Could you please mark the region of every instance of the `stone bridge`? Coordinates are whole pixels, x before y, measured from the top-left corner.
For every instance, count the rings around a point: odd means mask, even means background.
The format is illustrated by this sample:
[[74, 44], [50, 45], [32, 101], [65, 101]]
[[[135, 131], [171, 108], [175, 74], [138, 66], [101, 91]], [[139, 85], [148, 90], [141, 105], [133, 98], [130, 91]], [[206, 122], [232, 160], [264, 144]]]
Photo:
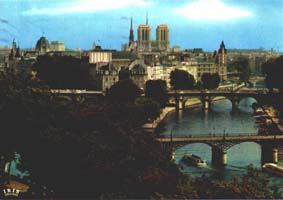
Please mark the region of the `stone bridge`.
[[191, 97], [196, 97], [200, 99], [203, 107], [205, 109], [209, 109], [211, 105], [212, 100], [217, 97], [224, 97], [228, 99], [232, 102], [232, 108], [233, 110], [238, 109], [239, 105], [239, 102], [244, 98], [250, 97], [255, 98], [257, 102], [261, 103], [262, 102], [268, 98], [274, 98], [283, 97], [282, 95], [278, 93], [270, 94], [265, 90], [254, 90], [232, 91], [210, 91], [206, 90], [200, 91], [187, 90], [183, 91], [178, 90], [174, 91], [171, 91], [167, 93], [167, 94], [169, 98], [173, 98], [174, 102], [174, 106], [175, 106], [177, 111], [184, 108], [186, 103], [190, 96]]
[[202, 143], [206, 144], [210, 146], [212, 150], [212, 164], [218, 166], [225, 166], [227, 163], [227, 150], [233, 146], [245, 142], [255, 142], [261, 145], [262, 151], [262, 159], [263, 163], [271, 162], [276, 163], [278, 162], [278, 147], [283, 144], [283, 135], [271, 135], [265, 136], [257, 135], [253, 135], [245, 133], [246, 134], [239, 134], [231, 136], [224, 135], [220, 136], [202, 136], [198, 137], [194, 136], [195, 137], [172, 138], [173, 137], [167, 138], [157, 138], [156, 140], [161, 143], [167, 148], [169, 147], [172, 150], [179, 147], [189, 144], [194, 143]]

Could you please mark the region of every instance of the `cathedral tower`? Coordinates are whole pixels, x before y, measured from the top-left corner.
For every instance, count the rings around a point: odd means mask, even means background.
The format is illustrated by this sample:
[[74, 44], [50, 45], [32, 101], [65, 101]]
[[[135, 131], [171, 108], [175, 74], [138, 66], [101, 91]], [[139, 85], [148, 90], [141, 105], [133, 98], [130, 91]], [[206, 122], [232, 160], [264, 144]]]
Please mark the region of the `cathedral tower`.
[[168, 51], [170, 47], [169, 46], [169, 27], [166, 25], [159, 25], [156, 30], [156, 36], [157, 50], [162, 51]]
[[151, 29], [149, 25], [148, 24], [148, 17], [146, 17], [146, 24], [140, 25], [139, 24], [138, 31], [138, 43], [139, 51], [151, 51]]

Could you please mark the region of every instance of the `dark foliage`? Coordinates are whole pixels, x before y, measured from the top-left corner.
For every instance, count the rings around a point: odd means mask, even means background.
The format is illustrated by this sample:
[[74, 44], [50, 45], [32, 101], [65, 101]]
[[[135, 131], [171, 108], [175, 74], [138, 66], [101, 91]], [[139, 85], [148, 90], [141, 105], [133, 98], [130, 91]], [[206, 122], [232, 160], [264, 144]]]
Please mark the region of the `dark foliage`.
[[127, 68], [122, 68], [119, 72], [119, 80], [125, 80], [130, 79], [130, 70]]
[[194, 87], [195, 81], [194, 76], [183, 70], [181, 70], [176, 69], [170, 73], [170, 83], [173, 89], [177, 90], [181, 90], [192, 89]]
[[125, 104], [131, 102], [133, 103], [137, 97], [139, 97], [142, 93], [141, 89], [135, 84], [134, 84], [132, 80], [128, 79], [123, 80], [119, 81], [112, 86], [111, 87], [108, 92], [107, 95], [107, 96], [111, 102], [115, 103], [115, 102], [119, 103], [123, 103]]
[[214, 73], [212, 74], [208, 73], [204, 73], [203, 75], [202, 73], [201, 79], [203, 86], [206, 89], [214, 89], [218, 87], [220, 82], [220, 77], [218, 73]]
[[236, 58], [229, 64], [230, 70], [235, 71], [235, 69], [238, 73], [239, 79], [244, 82], [247, 83], [248, 83], [250, 77], [251, 71], [249, 64], [249, 60], [248, 58], [243, 56], [240, 56]]
[[283, 56], [279, 56], [281, 57], [273, 58], [267, 60], [262, 66], [263, 75], [264, 73], [266, 76], [266, 80], [265, 78], [267, 88], [269, 88], [271, 92], [272, 91], [274, 87], [275, 88], [279, 89], [282, 94], [283, 92], [283, 77], [282, 79], [283, 73]]
[[89, 65], [81, 60], [70, 56], [51, 56], [46, 55], [38, 57], [36, 63], [34, 64], [34, 68], [37, 72], [37, 76], [40, 80], [44, 80], [51, 88], [66, 89], [86, 89], [89, 84]]
[[161, 80], [148, 80], [146, 83], [145, 96], [151, 98], [160, 104], [161, 108], [163, 108], [167, 105], [166, 104], [168, 101], [166, 82], [167, 81]]

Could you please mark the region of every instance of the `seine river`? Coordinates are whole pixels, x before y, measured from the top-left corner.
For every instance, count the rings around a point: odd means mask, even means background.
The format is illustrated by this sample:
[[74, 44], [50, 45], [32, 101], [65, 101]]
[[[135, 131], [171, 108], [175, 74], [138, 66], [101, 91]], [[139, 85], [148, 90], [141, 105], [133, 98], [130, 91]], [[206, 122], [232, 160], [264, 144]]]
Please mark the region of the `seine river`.
[[[249, 134], [257, 134], [258, 130], [253, 115], [252, 116], [253, 110], [251, 106], [255, 100], [251, 98], [245, 98], [240, 103], [240, 109], [236, 112], [232, 112], [232, 105], [230, 101], [225, 99], [214, 102], [212, 104], [211, 111], [203, 111], [200, 107], [188, 109], [180, 113], [179, 117], [176, 116], [176, 113], [172, 113], [164, 120], [165, 128], [161, 133], [162, 136], [169, 137], [172, 133], [172, 137], [210, 135], [208, 134], [223, 135], [223, 133], [230, 135]], [[223, 169], [214, 168], [211, 164], [211, 147], [205, 144], [197, 143], [193, 144], [189, 144], [178, 149], [174, 152], [175, 156], [175, 162], [180, 165], [181, 169], [193, 177], [199, 177], [204, 174], [210, 176], [227, 180], [234, 176], [238, 176], [246, 172], [247, 166], [251, 164], [257, 168], [261, 168], [261, 147], [259, 144], [252, 142], [243, 142], [245, 143], [238, 144], [228, 149], [227, 154], [228, 161], [227, 166]], [[206, 160], [208, 164], [207, 167], [201, 168], [186, 165], [179, 161], [186, 153], [195, 154]], [[270, 176], [271, 183], [283, 189], [283, 178], [274, 177]], [[283, 147], [279, 151], [279, 164], [283, 166]]]

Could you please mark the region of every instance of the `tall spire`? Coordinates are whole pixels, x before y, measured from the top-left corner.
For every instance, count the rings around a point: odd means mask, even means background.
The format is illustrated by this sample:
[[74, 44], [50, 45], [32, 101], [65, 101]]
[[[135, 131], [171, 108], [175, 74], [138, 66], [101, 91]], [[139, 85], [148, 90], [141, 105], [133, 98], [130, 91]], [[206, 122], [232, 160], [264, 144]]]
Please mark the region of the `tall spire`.
[[148, 25], [148, 13], [146, 13], [146, 25]]
[[131, 16], [131, 20], [130, 31], [129, 40], [129, 44], [133, 43], [134, 41], [134, 36], [133, 25], [133, 21]]

